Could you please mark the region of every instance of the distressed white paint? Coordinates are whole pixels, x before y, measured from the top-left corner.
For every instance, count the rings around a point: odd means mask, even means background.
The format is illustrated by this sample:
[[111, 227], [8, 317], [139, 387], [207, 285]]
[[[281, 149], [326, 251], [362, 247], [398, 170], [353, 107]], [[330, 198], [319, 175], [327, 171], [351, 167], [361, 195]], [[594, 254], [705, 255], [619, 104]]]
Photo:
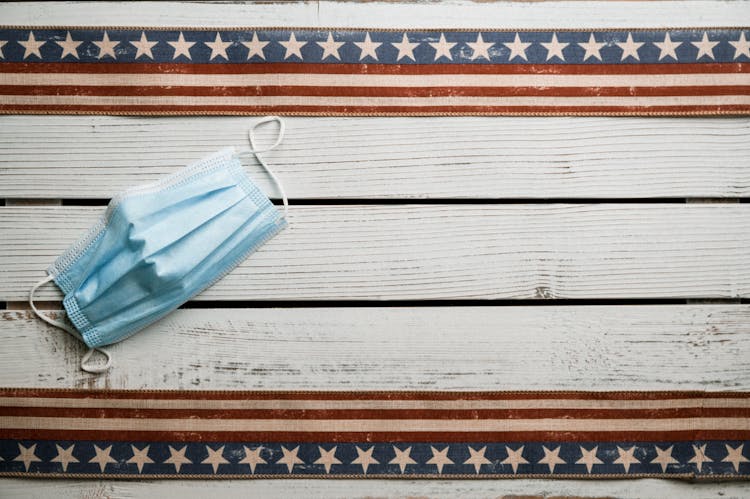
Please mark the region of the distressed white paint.
[[149, 388], [155, 389], [410, 390], [646, 390], [651, 389], [750, 390], [750, 335], [746, 334], [750, 316], [750, 305], [721, 305], [569, 306], [509, 307], [369, 307], [218, 309], [182, 309], [111, 349], [116, 365], [105, 375], [97, 377], [80, 371], [78, 364], [85, 349], [78, 341], [36, 319], [30, 311], [3, 311], [0, 316], [4, 329], [0, 371], [3, 386], [44, 387]]
[[750, 22], [750, 10], [743, 1], [664, 1], [642, 2], [614, 1], [580, 2], [476, 2], [465, 0], [453, 0], [439, 3], [426, 2], [422, 3], [368, 2], [361, 6], [358, 2], [311, 1], [269, 6], [265, 3], [243, 2], [226, 3], [212, 2], [142, 2], [137, 9], [124, 2], [67, 2], [61, 5], [50, 2], [27, 3], [21, 2], [6, 3], [0, 6], [0, 18], [3, 24], [32, 25], [108, 25], [161, 26], [281, 26], [409, 28], [485, 28], [489, 29], [631, 27], [747, 26]]
[[460, 497], [506, 499], [528, 499], [589, 497], [627, 499], [663, 499], [668, 498], [695, 499], [746, 499], [750, 493], [750, 483], [691, 483], [663, 480], [644, 479], [638, 480], [512, 480], [496, 481], [486, 480], [422, 481], [406, 480], [294, 480], [280, 481], [264, 480], [242, 481], [111, 481], [39, 480], [3, 480], [3, 498], [39, 499], [53, 496], [60, 499], [86, 498], [91, 499], [117, 498], [128, 499], [163, 497], [167, 498], [198, 499], [219, 495], [223, 498], [242, 498], [254, 497], [286, 499], [290, 497], [319, 498], [366, 498], [379, 497], [402, 498], [426, 497], [435, 499]]
[[[288, 227], [222, 280], [202, 294], [199, 299], [256, 300], [416, 299], [631, 298], [665, 298], [747, 297], [750, 292], [750, 204], [735, 204], [455, 205], [291, 206]], [[32, 284], [44, 276], [46, 267], [100, 216], [105, 207], [5, 207], [0, 207], [0, 230], [5, 236], [0, 242], [0, 300], [25, 300]], [[55, 286], [49, 285], [39, 293], [40, 299], [60, 299]]]
[[[290, 198], [562, 198], [733, 197], [750, 196], [750, 118], [709, 119], [639, 118], [352, 118], [289, 118], [284, 144], [265, 156], [283, 180]], [[146, 118], [91, 116], [0, 116], [0, 198], [63, 198], [110, 197], [127, 187], [153, 181], [223, 146], [245, 147], [247, 129], [257, 118], [218, 117], [206, 118]], [[265, 191], [276, 197], [276, 190], [253, 161], [249, 171]], [[260, 129], [259, 140], [269, 142], [274, 129]]]
[[[183, 310], [115, 349], [118, 365], [108, 376], [94, 381], [78, 372], [74, 363], [80, 351], [69, 339], [18, 312], [5, 312], [0, 367], [0, 385], [188, 388], [246, 388], [519, 389], [581, 388], [748, 389], [748, 314], [746, 305], [625, 307], [563, 307]], [[293, 119], [285, 147], [272, 156], [294, 198], [471, 197], [507, 198], [596, 197], [717, 197], [748, 196], [748, 121], [744, 119], [643, 120], [639, 119], [356, 119]], [[527, 273], [526, 278], [505, 274], [479, 288], [480, 295], [527, 297], [537, 286], [542, 296], [669, 295], [677, 289], [692, 296], [737, 296], [747, 291], [747, 214], [741, 206], [699, 217], [678, 207], [626, 206], [615, 216], [607, 209], [547, 207], [540, 218], [483, 204], [449, 220], [452, 225], [470, 218], [459, 245], [435, 251], [443, 208], [430, 207], [438, 218], [410, 215], [420, 207], [292, 208], [298, 224], [276, 241], [277, 261], [267, 252], [258, 255], [278, 271], [281, 258], [304, 253], [294, 248], [298, 236], [307, 255], [298, 268], [313, 268], [313, 282], [303, 286], [298, 298], [326, 297], [326, 277], [333, 283], [333, 298], [351, 292], [346, 277], [370, 283], [365, 296], [380, 298], [413, 294], [406, 267], [393, 269], [393, 257], [406, 255], [428, 279], [417, 287], [417, 296], [460, 295], [478, 282], [467, 270], [489, 258], [480, 252], [488, 237], [509, 240], [487, 244], [497, 266]], [[488, 27], [499, 28], [685, 26], [748, 26], [750, 13], [745, 2], [606, 2], [480, 3], [455, 1], [433, 4], [300, 2], [282, 5], [203, 3], [75, 3], [0, 3], [0, 23], [9, 24], [256, 26]], [[242, 143], [246, 118], [215, 118], [0, 117], [0, 197], [108, 197], [121, 188], [157, 178], [221, 144]], [[5, 479], [0, 482], [2, 497], [202, 497], [217, 493], [230, 497], [310, 497], [427, 496], [431, 497], [566, 496], [743, 498], [750, 496], [750, 483], [690, 484], [659, 480], [615, 481], [230, 481], [100, 482]], [[17, 226], [0, 228], [0, 245], [15, 237], [11, 254], [0, 248], [0, 292], [22, 300], [26, 287], [100, 209], [64, 208], [54, 217], [15, 219]], [[293, 282], [288, 274], [257, 281], [259, 266], [214, 298], [245, 295], [250, 284], [267, 295], [278, 279], [285, 294]], [[333, 239], [330, 231], [343, 221], [366, 230]], [[398, 251], [384, 246], [393, 229], [406, 248]], [[504, 260], [506, 253], [531, 255], [523, 262]], [[244, 367], [240, 376], [227, 363], [228, 357]], [[622, 256], [609, 262], [598, 251]], [[37, 237], [52, 228], [40, 247]], [[355, 243], [347, 254], [342, 245]]]

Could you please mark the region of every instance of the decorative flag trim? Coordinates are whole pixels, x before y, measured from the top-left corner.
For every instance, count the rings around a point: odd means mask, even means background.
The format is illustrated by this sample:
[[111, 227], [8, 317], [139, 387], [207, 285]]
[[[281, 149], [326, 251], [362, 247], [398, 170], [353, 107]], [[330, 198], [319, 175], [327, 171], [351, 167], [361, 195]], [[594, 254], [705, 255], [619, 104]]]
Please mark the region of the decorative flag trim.
[[245, 28], [25, 27], [0, 27], [0, 113], [179, 115], [246, 115], [270, 113], [292, 115], [706, 115], [750, 113], [750, 28], [715, 28], [552, 30], [478, 30], [434, 29], [399, 30], [351, 28]]
[[750, 393], [724, 392], [452, 392], [121, 391], [21, 389], [0, 389], [0, 476], [47, 477], [174, 478], [507, 478], [519, 477], [582, 478], [662, 477], [666, 478], [744, 480], [750, 478]]

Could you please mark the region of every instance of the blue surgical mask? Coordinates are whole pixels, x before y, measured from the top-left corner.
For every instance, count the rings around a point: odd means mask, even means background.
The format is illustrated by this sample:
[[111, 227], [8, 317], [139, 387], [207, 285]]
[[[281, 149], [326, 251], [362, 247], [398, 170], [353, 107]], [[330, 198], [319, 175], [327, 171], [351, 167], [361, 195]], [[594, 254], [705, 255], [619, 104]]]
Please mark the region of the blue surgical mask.
[[[223, 277], [286, 225], [287, 199], [281, 184], [259, 154], [277, 147], [283, 138], [284, 124], [279, 117], [266, 117], [249, 130], [250, 148], [240, 151], [228, 147], [206, 157], [155, 183], [129, 189], [112, 199], [100, 220], [47, 269], [49, 276], [32, 287], [29, 299], [33, 310], [44, 321], [68, 332], [85, 343], [90, 349], [81, 361], [81, 368], [88, 372], [104, 372], [111, 364], [111, 354], [101, 347], [121, 341], [166, 315]], [[73, 327], [39, 312], [33, 302], [33, 294], [40, 286], [53, 280], [64, 294], [63, 306]], [[284, 201], [284, 216], [246, 174], [240, 159], [253, 153], [275, 182]], [[270, 121], [279, 122], [279, 134], [274, 144], [264, 149], [256, 147], [253, 128]], [[107, 357], [104, 365], [87, 363], [96, 349]]]

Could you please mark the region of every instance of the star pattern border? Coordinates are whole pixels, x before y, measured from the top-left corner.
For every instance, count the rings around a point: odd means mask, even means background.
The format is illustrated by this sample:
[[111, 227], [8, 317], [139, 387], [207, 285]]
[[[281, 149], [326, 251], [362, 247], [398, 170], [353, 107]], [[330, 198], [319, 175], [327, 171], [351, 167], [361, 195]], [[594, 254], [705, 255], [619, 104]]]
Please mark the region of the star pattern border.
[[729, 63], [750, 62], [750, 29], [710, 29], [629, 30], [453, 31], [421, 30], [409, 31], [328, 29], [232, 29], [216, 30], [105, 28], [36, 28], [26, 29], [0, 26], [0, 62], [55, 62], [78, 63], [88, 62], [213, 63], [279, 63], [370, 64], [436, 64], [445, 65], [468, 64], [659, 64], [724, 62]]
[[582, 477], [623, 476], [678, 476], [744, 478], [750, 477], [750, 441], [658, 442], [579, 442], [423, 443], [340, 443], [171, 442], [49, 441], [1, 440], [0, 445], [0, 474], [114, 475], [161, 476], [201, 475], [212, 476], [286, 476], [295, 475], [334, 476], [338, 475], [394, 477], [412, 475], [441, 477], [460, 476], [578, 476]]

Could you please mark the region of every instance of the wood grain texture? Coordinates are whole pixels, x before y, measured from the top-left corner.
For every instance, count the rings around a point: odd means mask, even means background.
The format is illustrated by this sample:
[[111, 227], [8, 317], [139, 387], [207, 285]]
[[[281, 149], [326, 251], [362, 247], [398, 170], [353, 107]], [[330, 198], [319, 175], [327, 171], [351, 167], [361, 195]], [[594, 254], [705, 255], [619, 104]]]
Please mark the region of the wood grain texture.
[[704, 305], [460, 307], [339, 307], [317, 308], [181, 309], [130, 339], [111, 347], [116, 364], [107, 374], [97, 377], [80, 371], [78, 364], [85, 349], [77, 340], [37, 319], [28, 311], [1, 311], [4, 344], [0, 372], [3, 386], [184, 389], [351, 390], [688, 390], [750, 390], [750, 335], [746, 334], [750, 317], [750, 305]]
[[[748, 389], [748, 314], [746, 305], [693, 305], [683, 306], [541, 307], [181, 310], [115, 350], [117, 365], [110, 375], [96, 379], [77, 371], [80, 347], [60, 332], [39, 324], [24, 312], [3, 312], [0, 380], [4, 386], [201, 388], [434, 389], [572, 388], [619, 389]], [[292, 207], [293, 227], [219, 288], [211, 298], [454, 297], [603, 296], [740, 295], [747, 292], [747, 216], [743, 205], [703, 216], [676, 206], [637, 206], [611, 207], [534, 207], [540, 213], [487, 205], [457, 208], [433, 207], [428, 217], [421, 207]], [[282, 148], [268, 156], [294, 198], [549, 198], [736, 197], [748, 195], [748, 119], [725, 120], [511, 119], [327, 120], [289, 119], [290, 133]], [[750, 10], [744, 2], [553, 2], [510, 4], [454, 1], [418, 4], [299, 2], [286, 4], [145, 2], [135, 7], [124, 2], [0, 3], [0, 23], [9, 24], [256, 26], [490, 27], [521, 28], [750, 25]], [[0, 116], [0, 197], [108, 197], [125, 187], [153, 179], [223, 145], [243, 145], [247, 118], [169, 119]], [[24, 480], [0, 480], [2, 497], [204, 497], [218, 492], [223, 497], [507, 497], [744, 498], [750, 496], [750, 483], [689, 484], [660, 480], [596, 481], [300, 481], [156, 482]], [[28, 286], [63, 248], [93, 221], [100, 208], [19, 208], [0, 212], [0, 291], [14, 299], [24, 299]], [[249, 170], [267, 192], [274, 192], [259, 169]]]
[[[372, 198], [638, 198], [661, 197], [750, 197], [750, 119], [590, 118], [467, 118], [287, 118], [287, 136], [279, 149], [264, 155], [284, 182], [289, 198]], [[202, 118], [198, 125], [195, 118], [137, 118], [94, 116], [0, 116], [0, 198], [108, 198], [129, 187], [153, 181], [223, 146], [247, 146], [246, 131], [256, 118]], [[269, 195], [278, 196], [267, 175], [250, 160], [249, 172]], [[259, 130], [260, 143], [271, 143], [272, 128]]]
[[436, 4], [431, 2], [402, 4], [371, 2], [360, 4], [356, 2], [341, 3], [333, 1], [275, 2], [143, 2], [137, 10], [125, 2], [66, 2], [63, 7], [53, 2], [16, 2], [3, 4], [0, 9], [3, 24], [44, 25], [55, 24], [86, 25], [184, 26], [288, 26], [418, 28], [422, 27], [518, 29], [525, 28], [567, 28], [614, 27], [747, 26], [750, 22], [750, 13], [742, 1], [667, 1], [637, 2], [623, 1], [511, 3], [505, 4], [477, 2], [469, 0], [453, 0]]
[[20, 498], [27, 499], [54, 497], [61, 499], [85, 498], [90, 499], [120, 498], [127, 499], [162, 497], [170, 498], [201, 499], [218, 494], [223, 498], [261, 497], [270, 499], [296, 497], [312, 499], [323, 498], [432, 498], [436, 499], [461, 497], [503, 499], [605, 499], [663, 499], [668, 498], [695, 499], [746, 499], [750, 493], [750, 483], [699, 483], [695, 484], [653, 479], [584, 481], [580, 480], [527, 480], [523, 479], [499, 481], [485, 480], [444, 481], [386, 480], [297, 480], [275, 481], [263, 480], [241, 481], [102, 481], [23, 479], [7, 479], [2, 481], [4, 489], [3, 496], [8, 499]]
[[[453, 205], [291, 206], [288, 227], [221, 281], [199, 296], [198, 300], [485, 299], [572, 298], [733, 298], [750, 296], [750, 204], [731, 204]], [[102, 214], [105, 207], [18, 207], [0, 207], [0, 269], [0, 300], [26, 300], [29, 288], [45, 274], [44, 269]], [[61, 299], [55, 286], [49, 285], [37, 295], [40, 300]]]

